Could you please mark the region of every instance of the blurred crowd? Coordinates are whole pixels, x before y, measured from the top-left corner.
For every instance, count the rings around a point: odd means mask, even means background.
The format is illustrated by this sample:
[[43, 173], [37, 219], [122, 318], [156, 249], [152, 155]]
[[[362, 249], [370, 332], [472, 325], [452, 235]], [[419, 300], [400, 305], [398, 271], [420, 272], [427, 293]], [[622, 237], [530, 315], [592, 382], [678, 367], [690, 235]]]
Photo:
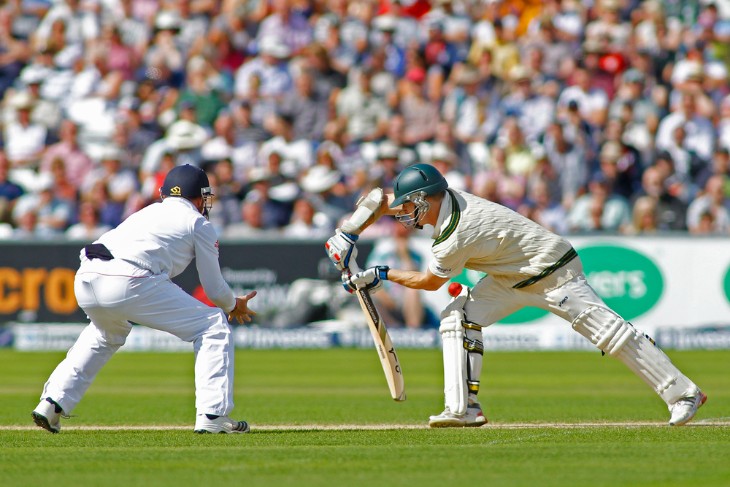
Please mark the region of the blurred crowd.
[[[95, 238], [138, 209], [159, 199], [158, 189], [168, 169], [187, 162], [207, 170], [217, 198], [210, 218], [222, 238], [327, 238], [364, 191], [376, 186], [389, 188], [400, 169], [418, 161], [436, 165], [454, 188], [461, 188], [513, 208], [558, 233], [599, 232], [634, 234], [680, 231], [696, 234], [730, 234], [730, 2], [718, 0], [7, 0], [0, 3], [0, 238]], [[392, 233], [389, 218], [365, 231], [372, 237]]]

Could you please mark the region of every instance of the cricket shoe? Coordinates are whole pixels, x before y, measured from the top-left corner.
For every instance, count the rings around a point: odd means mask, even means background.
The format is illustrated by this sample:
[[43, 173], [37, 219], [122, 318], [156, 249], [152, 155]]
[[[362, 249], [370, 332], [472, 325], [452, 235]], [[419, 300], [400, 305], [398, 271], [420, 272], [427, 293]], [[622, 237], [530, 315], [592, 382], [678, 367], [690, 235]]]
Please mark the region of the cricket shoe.
[[699, 391], [695, 395], [679, 399], [676, 403], [669, 407], [671, 414], [669, 422], [669, 426], [678, 426], [683, 425], [690, 421], [695, 415], [698, 409], [707, 401], [707, 395]]
[[32, 412], [32, 417], [36, 425], [52, 433], [59, 433], [61, 428], [60, 423], [61, 417], [69, 417], [64, 415], [60, 406], [50, 398], [44, 398]]
[[226, 434], [231, 433], [246, 433], [250, 432], [250, 427], [246, 421], [236, 421], [226, 416], [216, 416], [201, 414], [203, 415], [197, 415], [194, 431], [196, 433], [204, 434], [209, 433], [222, 433]]
[[478, 427], [482, 426], [488, 422], [479, 403], [473, 403], [468, 406], [466, 413], [459, 415], [451, 412], [448, 405], [440, 415], [430, 416], [429, 423], [429, 427], [434, 428], [457, 427]]

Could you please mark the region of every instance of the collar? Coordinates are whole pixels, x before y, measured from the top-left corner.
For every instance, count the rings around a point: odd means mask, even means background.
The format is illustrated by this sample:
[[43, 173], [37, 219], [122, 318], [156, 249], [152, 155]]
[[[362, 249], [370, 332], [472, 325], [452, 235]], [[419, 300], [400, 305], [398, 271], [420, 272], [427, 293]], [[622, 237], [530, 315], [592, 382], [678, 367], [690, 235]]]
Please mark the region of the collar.
[[442, 202], [432, 238], [435, 240], [433, 245], [437, 245], [450, 237], [455, 230], [460, 220], [461, 211], [455, 194], [449, 189], [447, 189]]
[[199, 213], [201, 212], [198, 209], [191, 201], [186, 198], [177, 196], [168, 196], [163, 199], [161, 203], [171, 202], [175, 202], [172, 204], [182, 204], [186, 205], [194, 210]]

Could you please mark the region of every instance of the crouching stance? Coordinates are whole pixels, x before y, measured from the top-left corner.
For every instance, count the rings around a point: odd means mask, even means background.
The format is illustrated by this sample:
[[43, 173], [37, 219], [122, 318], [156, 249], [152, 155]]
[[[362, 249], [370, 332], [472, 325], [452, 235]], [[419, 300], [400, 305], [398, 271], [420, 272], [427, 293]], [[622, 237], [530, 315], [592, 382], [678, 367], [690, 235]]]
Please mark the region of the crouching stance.
[[[433, 427], [481, 426], [487, 422], [477, 397], [482, 366], [483, 347], [481, 330], [524, 307], [531, 306], [542, 308], [562, 318], [603, 352], [621, 361], [655, 391], [666, 403], [670, 412], [669, 425], [681, 425], [691, 420], [707, 396], [669, 360], [654, 342], [610, 309], [588, 284], [579, 257], [568, 241], [505, 207], [462, 191], [450, 189], [445, 179], [432, 165], [416, 164], [403, 169], [395, 181], [393, 195], [384, 195], [375, 216], [391, 213], [404, 225], [419, 228], [431, 224], [434, 229], [431, 261], [426, 272], [392, 269], [382, 266], [363, 270], [347, 278], [346, 287], [375, 289], [385, 279], [414, 289], [435, 290], [466, 268], [487, 273], [486, 277], [453, 299], [442, 313], [440, 329], [443, 344], [445, 408], [442, 413], [431, 417], [429, 423]], [[343, 261], [353, 254], [357, 236], [373, 219], [359, 218], [357, 224], [337, 232], [328, 242], [329, 255], [336, 266], [343, 267]]]
[[[230, 320], [250, 321], [255, 312], [247, 308], [256, 291], [236, 298], [222, 276], [218, 260], [218, 243], [215, 231], [207, 219], [213, 196], [205, 171], [189, 165], [172, 168], [166, 177], [161, 190], [162, 201], [144, 208], [82, 250], [80, 267], [75, 277], [75, 293], [78, 303], [91, 320], [65, 358], [55, 369], [46, 383], [39, 404], [31, 414], [37, 425], [53, 433], [61, 431], [60, 418], [68, 415], [80, 401], [100, 370], [124, 343], [132, 328], [131, 322], [167, 332], [193, 344], [195, 356], [196, 421], [194, 431], [200, 433], [244, 433], [250, 431], [247, 422], [233, 420], [228, 416], [233, 407], [234, 347]], [[205, 294], [219, 307], [209, 307], [188, 294], [169, 279], [182, 273], [194, 258]]]

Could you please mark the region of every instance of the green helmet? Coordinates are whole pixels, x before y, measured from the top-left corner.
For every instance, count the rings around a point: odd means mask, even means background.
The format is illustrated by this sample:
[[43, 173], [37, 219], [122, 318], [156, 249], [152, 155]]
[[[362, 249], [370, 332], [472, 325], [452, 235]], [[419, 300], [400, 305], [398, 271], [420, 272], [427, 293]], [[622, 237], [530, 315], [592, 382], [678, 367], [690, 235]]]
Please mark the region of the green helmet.
[[418, 163], [405, 168], [397, 177], [394, 184], [394, 194], [395, 198], [390, 207], [393, 208], [398, 206], [409, 200], [412, 195], [422, 192], [428, 196], [437, 194], [447, 189], [448, 183], [441, 173], [433, 166], [428, 164]]

